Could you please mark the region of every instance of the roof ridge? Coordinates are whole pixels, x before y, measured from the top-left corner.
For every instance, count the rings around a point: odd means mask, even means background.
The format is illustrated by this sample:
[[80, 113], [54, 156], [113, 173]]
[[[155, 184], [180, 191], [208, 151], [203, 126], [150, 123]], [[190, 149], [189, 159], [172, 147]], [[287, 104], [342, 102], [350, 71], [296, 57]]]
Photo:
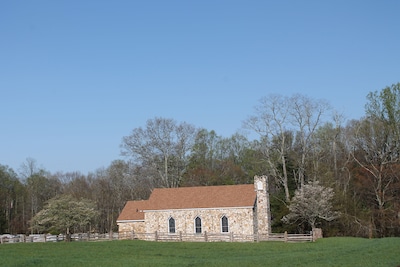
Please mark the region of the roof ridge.
[[234, 184], [232, 185], [213, 185], [195, 186], [191, 186], [173, 187], [161, 187], [153, 188], [153, 191], [157, 189], [177, 189], [194, 188], [202, 188], [219, 187], [223, 187], [240, 186], [253, 186], [253, 184]]

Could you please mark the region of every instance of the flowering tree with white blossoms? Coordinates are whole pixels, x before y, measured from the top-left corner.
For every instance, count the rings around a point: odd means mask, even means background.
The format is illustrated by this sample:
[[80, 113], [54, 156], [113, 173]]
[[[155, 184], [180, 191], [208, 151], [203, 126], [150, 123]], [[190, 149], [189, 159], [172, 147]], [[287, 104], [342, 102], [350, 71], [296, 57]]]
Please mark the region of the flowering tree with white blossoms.
[[338, 217], [338, 212], [333, 211], [332, 200], [334, 196], [334, 192], [332, 188], [319, 185], [318, 181], [314, 182], [310, 182], [304, 185], [303, 185], [301, 189], [297, 189], [289, 207], [290, 213], [282, 218], [283, 223], [292, 223], [296, 222], [301, 223], [307, 222], [314, 229], [317, 219], [322, 219], [327, 221], [331, 221]]
[[78, 200], [73, 198], [71, 195], [62, 195], [49, 200], [46, 206], [34, 216], [31, 222], [31, 227], [40, 231], [47, 231], [51, 229], [55, 229], [65, 233], [66, 235], [66, 241], [70, 241], [71, 230], [75, 227], [84, 226], [90, 224], [91, 220], [96, 217], [98, 213], [95, 208], [95, 204], [89, 200], [83, 199]]

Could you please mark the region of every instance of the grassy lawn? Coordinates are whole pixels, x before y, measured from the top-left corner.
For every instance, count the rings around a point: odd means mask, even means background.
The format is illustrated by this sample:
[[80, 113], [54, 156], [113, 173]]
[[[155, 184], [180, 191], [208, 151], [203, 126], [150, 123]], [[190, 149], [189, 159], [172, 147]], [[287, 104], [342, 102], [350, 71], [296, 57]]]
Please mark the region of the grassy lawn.
[[21, 243], [0, 245], [0, 266], [114, 266], [246, 266], [394, 266], [400, 266], [400, 238], [371, 239], [373, 240], [354, 238], [325, 238], [313, 243], [291, 243], [271, 242], [249, 243], [172, 243], [137, 241], [121, 241], [54, 243]]

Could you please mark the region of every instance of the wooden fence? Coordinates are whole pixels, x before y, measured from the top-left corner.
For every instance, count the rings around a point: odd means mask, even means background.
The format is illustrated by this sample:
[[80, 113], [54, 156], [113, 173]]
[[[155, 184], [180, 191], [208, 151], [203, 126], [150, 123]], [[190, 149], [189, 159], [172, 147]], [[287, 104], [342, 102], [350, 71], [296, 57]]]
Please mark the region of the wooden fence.
[[164, 233], [155, 231], [157, 232], [151, 233], [140, 233], [120, 234], [119, 239], [136, 239], [152, 241], [162, 241], [169, 242], [167, 241], [182, 242], [186, 241], [191, 242], [251, 242], [270, 241], [293, 242], [312, 242], [314, 241], [312, 233], [308, 234], [288, 234], [287, 232], [283, 233], [274, 233], [267, 235], [243, 235], [231, 233], [222, 234], [220, 233], [210, 233], [206, 232], [199, 234], [189, 234], [180, 232], [172, 234], [170, 233]]
[[[176, 242], [251, 242], [270, 241], [293, 242], [311, 242], [316, 240], [312, 233], [308, 234], [288, 234], [287, 232], [283, 233], [272, 233], [268, 235], [245, 235], [230, 233], [212, 233], [204, 232], [200, 234], [190, 234], [181, 232], [172, 234], [170, 233], [154, 232], [152, 233], [139, 233], [121, 234], [115, 233], [111, 234], [96, 234], [98, 233], [90, 234], [85, 233], [73, 234], [71, 236], [71, 241], [102, 241], [124, 239], [137, 239], [151, 241]], [[24, 235], [20, 235], [6, 235], [0, 236], [0, 244], [11, 243], [43, 242], [57, 242], [66, 240], [64, 235], [50, 235], [46, 234]]]
[[[40, 234], [36, 234], [30, 235], [18, 234], [20, 235], [0, 235], [0, 244], [11, 243], [20, 243], [43, 242], [55, 242], [64, 241], [66, 237], [62, 234], [58, 235]], [[91, 234], [85, 233], [80, 233], [76, 234], [71, 234], [71, 241], [99, 241], [114, 240], [118, 240], [118, 233], [108, 234], [109, 233], [104, 234], [92, 233]]]
[[274, 241], [293, 242], [311, 242], [315, 241], [315, 240], [312, 233], [308, 234], [289, 234], [286, 232], [284, 233], [273, 233], [269, 235], [268, 240], [269, 241]]

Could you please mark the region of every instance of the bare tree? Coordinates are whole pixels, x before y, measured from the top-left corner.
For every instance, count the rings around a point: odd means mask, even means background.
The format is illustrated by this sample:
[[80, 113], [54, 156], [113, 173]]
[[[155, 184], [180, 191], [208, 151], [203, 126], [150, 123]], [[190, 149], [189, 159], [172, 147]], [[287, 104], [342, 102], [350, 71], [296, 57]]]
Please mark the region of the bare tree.
[[93, 192], [92, 187], [93, 180], [90, 176], [86, 176], [78, 172], [71, 172], [63, 173], [59, 172], [54, 175], [62, 182], [63, 189], [63, 193], [71, 195], [76, 198], [83, 198], [92, 199]]
[[185, 122], [178, 124], [172, 119], [156, 118], [147, 121], [145, 129], [140, 127], [133, 129], [131, 135], [123, 137], [121, 147], [122, 151], [122, 155], [131, 156], [136, 164], [146, 167], [157, 180], [160, 186], [169, 187], [176, 187], [180, 184], [187, 162], [189, 152], [192, 146], [196, 131], [195, 127]]
[[315, 132], [322, 123], [324, 113], [330, 108], [328, 102], [321, 100], [316, 101], [301, 95], [295, 95], [289, 99], [290, 107], [290, 119], [293, 126], [297, 133], [298, 148], [297, 165], [297, 178], [298, 188], [305, 184], [306, 161], [312, 150], [312, 144]]
[[36, 159], [29, 157], [27, 158], [26, 158], [25, 162], [22, 163], [19, 170], [20, 174], [20, 176], [24, 179], [26, 179], [37, 173], [41, 171], [39, 168], [38, 168]]
[[[284, 189], [286, 202], [289, 203], [290, 197], [288, 182], [288, 175], [286, 163], [287, 152], [286, 134], [288, 130], [289, 117], [289, 111], [288, 98], [277, 95], [270, 95], [272, 96], [262, 98], [259, 105], [255, 109], [256, 115], [249, 117], [244, 123], [245, 127], [253, 130], [261, 136], [263, 147], [262, 151], [272, 176], [273, 176]], [[271, 143], [272, 139], [279, 140], [279, 146], [272, 146]]]
[[345, 168], [346, 160], [349, 160], [349, 155], [348, 151], [345, 147], [343, 138], [344, 138], [343, 130], [341, 124], [341, 119], [340, 115], [335, 114], [333, 118], [334, 123], [328, 122], [317, 128], [311, 139], [309, 153], [307, 160], [308, 176], [310, 180], [329, 181], [338, 186], [342, 186], [344, 194], [349, 181], [343, 180], [346, 176]]
[[382, 131], [383, 125], [377, 122], [373, 122], [369, 120], [362, 120], [358, 126], [355, 137], [354, 144], [356, 149], [353, 154], [355, 161], [368, 173], [372, 175], [374, 181], [373, 185], [376, 199], [379, 209], [383, 209], [386, 201], [386, 190], [390, 188], [390, 183], [393, 183], [394, 176], [391, 175], [387, 177], [385, 175], [388, 167], [390, 168], [389, 164], [398, 161], [397, 157], [393, 158], [389, 155], [393, 152], [390, 149], [389, 144], [386, 140], [384, 131]]
[[296, 133], [296, 141], [297, 147], [295, 160], [297, 164], [295, 172], [299, 189], [304, 183], [307, 163], [306, 161], [310, 153], [312, 145], [312, 139], [317, 129], [321, 125], [323, 114], [328, 110], [329, 106], [326, 102], [321, 100], [315, 101], [307, 97], [300, 95], [295, 95], [291, 97], [285, 97], [278, 95], [271, 95], [261, 99], [259, 104], [255, 109], [256, 114], [245, 121], [245, 127], [253, 130], [261, 136], [261, 140], [264, 145], [263, 152], [271, 174], [283, 187], [285, 193], [286, 203], [290, 200], [288, 175], [288, 168], [287, 164], [289, 152], [293, 150], [293, 146], [292, 133]]

